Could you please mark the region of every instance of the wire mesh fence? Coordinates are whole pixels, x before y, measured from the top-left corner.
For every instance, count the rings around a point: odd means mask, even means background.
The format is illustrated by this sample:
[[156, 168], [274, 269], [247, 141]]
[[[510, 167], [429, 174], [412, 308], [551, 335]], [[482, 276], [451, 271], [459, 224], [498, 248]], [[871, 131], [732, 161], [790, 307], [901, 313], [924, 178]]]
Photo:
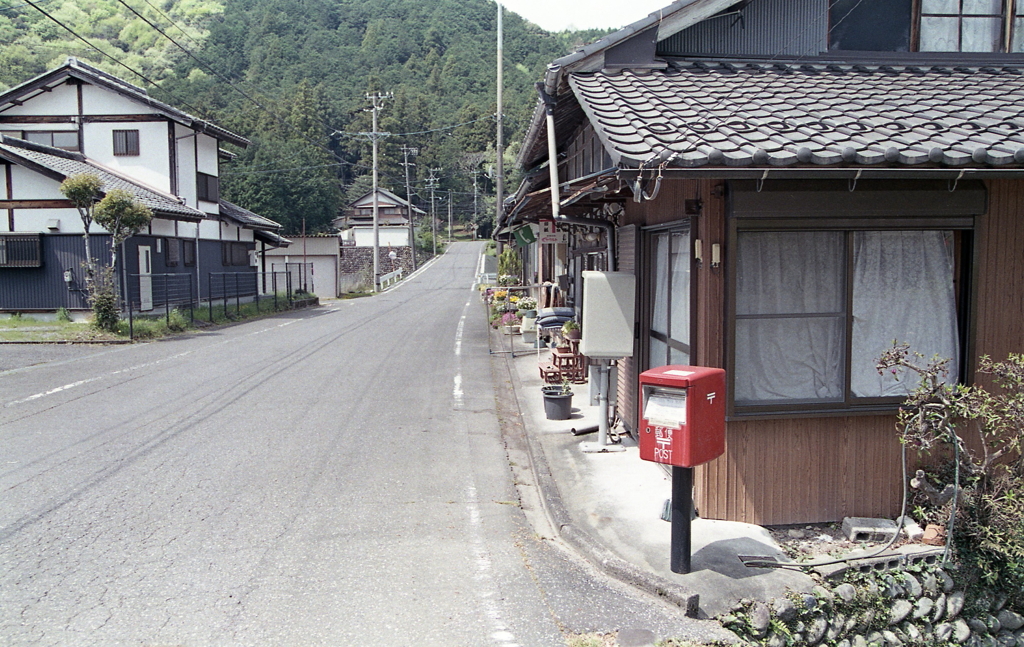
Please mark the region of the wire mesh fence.
[[149, 316], [162, 313], [169, 324], [172, 311], [177, 310], [183, 315], [187, 311], [190, 322], [194, 324], [194, 314], [198, 303], [193, 274], [166, 273], [162, 274], [129, 274], [130, 283], [127, 307], [130, 323], [136, 314]]
[[256, 312], [262, 312], [261, 308], [269, 311], [278, 310], [284, 307], [291, 307], [294, 300], [293, 275], [290, 271], [274, 271], [270, 272], [232, 272], [210, 273], [208, 279], [209, 321], [213, 322], [215, 318], [215, 308], [222, 310], [224, 318], [231, 318], [231, 305], [236, 317], [241, 313], [243, 303], [253, 303]]

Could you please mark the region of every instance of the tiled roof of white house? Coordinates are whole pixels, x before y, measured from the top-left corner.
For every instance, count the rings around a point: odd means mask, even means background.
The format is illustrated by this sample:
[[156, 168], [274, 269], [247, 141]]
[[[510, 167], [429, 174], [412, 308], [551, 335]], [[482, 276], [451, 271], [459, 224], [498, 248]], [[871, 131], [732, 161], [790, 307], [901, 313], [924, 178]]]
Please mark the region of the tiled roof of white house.
[[1018, 67], [958, 67], [904, 65], [798, 64], [751, 62], [674, 61], [668, 69], [656, 70], [574, 73], [568, 79], [573, 92], [614, 162], [622, 167], [657, 166], [687, 168], [706, 166], [753, 167], [822, 166], [1009, 167], [1024, 164], [1024, 75]]
[[94, 174], [101, 179], [103, 192], [115, 189], [128, 191], [141, 203], [160, 215], [179, 220], [201, 220], [207, 217], [205, 213], [184, 204], [176, 197], [132, 180], [86, 158], [81, 154], [0, 135], [0, 158], [38, 171], [59, 181], [76, 174]]
[[150, 97], [146, 90], [100, 70], [73, 57], [69, 57], [62, 66], [46, 72], [0, 94], [0, 114], [8, 107], [14, 106], [39, 93], [59, 85], [70, 77], [108, 89], [153, 109], [174, 121], [219, 140], [245, 147], [251, 143], [248, 139], [218, 126], [206, 120], [195, 117], [179, 109]]

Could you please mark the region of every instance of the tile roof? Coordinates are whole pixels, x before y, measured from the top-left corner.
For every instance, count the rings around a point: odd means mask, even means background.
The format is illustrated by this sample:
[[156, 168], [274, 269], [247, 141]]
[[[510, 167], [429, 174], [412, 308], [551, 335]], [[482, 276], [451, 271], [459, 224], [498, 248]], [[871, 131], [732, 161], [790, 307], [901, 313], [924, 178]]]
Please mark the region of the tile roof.
[[234, 220], [245, 227], [250, 229], [270, 231], [277, 231], [281, 229], [282, 225], [270, 219], [266, 218], [244, 208], [224, 200], [219, 200], [220, 214]]
[[676, 62], [666, 70], [576, 73], [568, 78], [576, 97], [615, 163], [624, 167], [662, 165], [679, 168], [703, 167], [880, 166], [1004, 167], [1024, 164], [1024, 73], [1015, 67], [962, 67], [831, 64], [697, 62]]
[[207, 218], [205, 213], [182, 203], [174, 196], [136, 182], [118, 174], [114, 171], [87, 159], [83, 155], [28, 142], [5, 136], [0, 136], [0, 157], [20, 165], [40, 170], [56, 178], [62, 179], [76, 174], [89, 173], [98, 176], [102, 182], [102, 190], [121, 189], [133, 194], [138, 201], [151, 209], [156, 213], [170, 218], [196, 221]]
[[175, 121], [193, 129], [221, 140], [244, 147], [251, 143], [248, 139], [205, 120], [199, 118], [151, 97], [146, 90], [105, 72], [73, 57], [68, 57], [63, 65], [35, 77], [0, 94], [0, 111], [15, 105], [34, 92], [44, 91], [62, 83], [69, 76], [113, 91], [132, 100], [147, 106]]

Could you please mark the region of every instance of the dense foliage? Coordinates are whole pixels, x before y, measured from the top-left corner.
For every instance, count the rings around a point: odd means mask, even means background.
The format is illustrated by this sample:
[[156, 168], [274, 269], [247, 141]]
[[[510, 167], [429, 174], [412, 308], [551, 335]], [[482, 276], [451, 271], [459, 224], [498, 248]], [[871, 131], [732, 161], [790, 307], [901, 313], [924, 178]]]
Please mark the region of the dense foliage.
[[[74, 55], [146, 88], [156, 97], [240, 133], [254, 142], [224, 172], [222, 188], [226, 198], [285, 224], [287, 233], [297, 234], [305, 217], [308, 232], [328, 229], [356, 179], [369, 173], [371, 162], [369, 92], [392, 92], [379, 115], [379, 130], [392, 134], [380, 141], [381, 185], [405, 196], [404, 146], [417, 149], [410, 172], [415, 202], [424, 206], [429, 199], [427, 178], [434, 172], [438, 214], [447, 213], [450, 189], [456, 220], [488, 220], [494, 211], [496, 5], [486, 0], [58, 0], [36, 5], [53, 19], [27, 3], [0, 8], [0, 87], [13, 85], [63, 62], [65, 56]], [[597, 31], [550, 34], [506, 11], [504, 22], [504, 82], [506, 174], [510, 176], [513, 156], [537, 101], [534, 86], [548, 62], [603, 34]], [[59, 25], [57, 20], [94, 45], [94, 50]], [[512, 190], [515, 178], [509, 176], [505, 186]]]
[[948, 384], [945, 380], [949, 360], [938, 358], [930, 360], [910, 351], [907, 344], [896, 344], [879, 359], [879, 371], [907, 372], [918, 375], [918, 385], [901, 407], [898, 425], [901, 431], [901, 441], [927, 455], [938, 454], [952, 459], [950, 465], [931, 476], [931, 480], [948, 485], [952, 498], [933, 501], [934, 510], [922, 510], [952, 531], [948, 536], [968, 583], [980, 583], [1005, 595], [1011, 607], [1024, 610], [1024, 397], [1024, 355], [1011, 353], [1005, 361], [996, 362], [985, 356], [980, 358], [977, 370], [981, 378], [992, 381], [993, 388]]

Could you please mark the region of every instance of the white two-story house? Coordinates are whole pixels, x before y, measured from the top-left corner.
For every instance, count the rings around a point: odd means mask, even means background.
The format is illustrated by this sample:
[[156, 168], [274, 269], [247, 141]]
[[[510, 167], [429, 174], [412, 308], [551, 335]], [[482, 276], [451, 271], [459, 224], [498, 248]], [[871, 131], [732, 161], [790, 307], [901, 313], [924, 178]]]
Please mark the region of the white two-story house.
[[[129, 240], [116, 270], [133, 303], [144, 310], [161, 299], [159, 285], [175, 293], [174, 299], [203, 298], [221, 291], [223, 273], [257, 272], [261, 252], [280, 243], [280, 224], [219, 199], [220, 164], [234, 156], [220, 146], [225, 143], [245, 147], [250, 143], [243, 137], [156, 100], [140, 88], [71, 57], [63, 64], [0, 95], [0, 312], [87, 308], [83, 289], [84, 231], [80, 214], [59, 190], [63, 179], [87, 172], [101, 177], [104, 190], [124, 189], [153, 210], [154, 217], [148, 228]], [[109, 259], [110, 236], [94, 223], [89, 234], [94, 258]], [[139, 281], [139, 275], [180, 275], [164, 281]], [[155, 284], [157, 294], [144, 293]]]

